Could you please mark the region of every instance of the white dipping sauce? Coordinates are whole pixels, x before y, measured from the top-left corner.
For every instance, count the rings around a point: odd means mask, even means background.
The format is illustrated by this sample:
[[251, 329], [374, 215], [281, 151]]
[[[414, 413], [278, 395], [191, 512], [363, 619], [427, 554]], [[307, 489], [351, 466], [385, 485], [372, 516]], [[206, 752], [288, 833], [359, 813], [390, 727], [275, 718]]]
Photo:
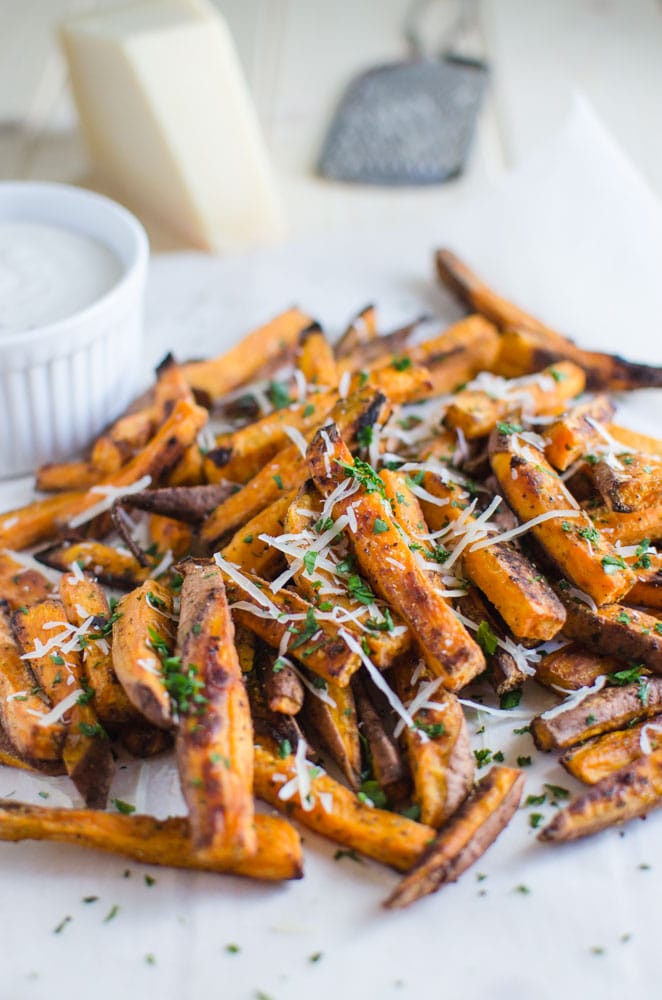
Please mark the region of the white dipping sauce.
[[23, 221], [0, 221], [0, 335], [25, 332], [66, 318], [94, 303], [117, 283], [122, 273], [121, 263], [106, 246], [94, 239], [60, 226]]

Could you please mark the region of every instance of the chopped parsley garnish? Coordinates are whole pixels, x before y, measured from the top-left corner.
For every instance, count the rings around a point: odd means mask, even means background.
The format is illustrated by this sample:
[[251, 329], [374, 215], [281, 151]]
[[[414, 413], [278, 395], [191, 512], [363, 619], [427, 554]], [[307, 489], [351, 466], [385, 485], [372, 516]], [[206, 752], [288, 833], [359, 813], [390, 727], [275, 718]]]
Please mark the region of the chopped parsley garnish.
[[119, 906], [116, 904], [114, 904], [104, 919], [102, 923], [107, 923], [115, 918], [119, 911]]
[[358, 798], [362, 797], [369, 799], [377, 808], [385, 808], [388, 804], [388, 799], [385, 793], [376, 780], [367, 780], [362, 782]]
[[55, 665], [61, 666], [65, 664], [65, 659], [59, 654], [55, 654], [50, 654], [50, 658]]
[[567, 374], [558, 370], [554, 368], [550, 368], [549, 373], [556, 382], [559, 383], [567, 379]]
[[416, 803], [415, 803], [401, 810], [401, 815], [406, 818], [416, 821], [420, 820], [421, 812], [420, 806]]
[[311, 416], [315, 411], [315, 406], [310, 403], [306, 405], [303, 411], [303, 417], [306, 418]]
[[136, 810], [135, 806], [120, 799], [115, 798], [110, 800], [117, 810], [119, 812], [124, 815], [129, 815], [133, 814]]
[[486, 620], [482, 620], [480, 623], [476, 632], [476, 640], [486, 654], [491, 656], [495, 653], [498, 646], [498, 641], [497, 637], [492, 630], [489, 624]]
[[278, 754], [280, 759], [285, 759], [292, 754], [292, 747], [290, 742], [287, 738], [280, 741], [278, 749]]
[[488, 765], [492, 760], [492, 752], [489, 748], [484, 748], [479, 750], [474, 750], [473, 752], [478, 768], [480, 769]]
[[622, 557], [618, 556], [612, 556], [606, 555], [601, 560], [601, 564], [604, 572], [608, 575], [614, 575], [620, 570], [628, 568]]
[[77, 704], [82, 705], [88, 704], [93, 700], [95, 692], [94, 689], [86, 685], [85, 682], [80, 682], [83, 689], [83, 693], [77, 698]]
[[73, 918], [67, 914], [61, 921], [54, 929], [53, 933], [58, 934], [62, 933], [65, 928], [69, 922], [71, 922]]
[[282, 478], [280, 474], [273, 475], [273, 479], [277, 486], [279, 490], [283, 490], [284, 486]]
[[358, 445], [365, 448], [369, 447], [373, 440], [374, 433], [374, 429], [373, 425], [367, 425], [360, 428], [357, 437]]
[[637, 682], [638, 687], [637, 692], [637, 696], [643, 708], [647, 708], [648, 704], [650, 692], [650, 683], [642, 677], [640, 677]]
[[516, 886], [514, 890], [516, 892], [523, 895], [531, 894], [531, 889], [527, 886], [523, 884], [519, 884], [521, 885]]
[[165, 601], [161, 598], [156, 595], [150, 590], [147, 594], [148, 601], [156, 608], [163, 610], [167, 610], [167, 605]]
[[426, 724], [420, 722], [416, 722], [416, 728], [426, 734], [431, 739], [436, 739], [440, 737], [444, 734], [445, 730], [443, 723]]
[[446, 562], [450, 555], [450, 551], [442, 545], [438, 544], [428, 553], [431, 559], [441, 564]]
[[319, 962], [323, 956], [323, 952], [315, 952], [309, 956], [309, 962], [314, 964]]
[[497, 422], [497, 429], [500, 434], [509, 435], [523, 432], [523, 427], [518, 424], [507, 422]]
[[532, 761], [530, 756], [517, 756], [517, 766], [522, 767], [531, 766]]
[[389, 528], [388, 522], [381, 518], [377, 517], [374, 522], [373, 527], [373, 534], [380, 534], [388, 532]]
[[500, 696], [500, 709], [507, 710], [515, 708], [521, 703], [522, 693], [521, 687], [514, 690], [506, 692]]
[[635, 666], [612, 673], [607, 675], [607, 681], [610, 686], [625, 686], [638, 680], [641, 676], [645, 669], [642, 665], [636, 665]]
[[353, 464], [349, 464], [336, 460], [337, 464], [350, 476], [356, 480], [369, 494], [378, 493], [386, 499], [384, 483], [369, 463], [364, 461], [359, 458], [355, 458]]
[[589, 542], [596, 544], [600, 542], [600, 535], [596, 528], [591, 526], [577, 528], [577, 534]]
[[292, 402], [288, 388], [285, 384], [277, 381], [271, 381], [267, 390], [267, 395], [275, 410], [279, 410], [289, 406]]
[[412, 365], [412, 360], [408, 357], [404, 356], [399, 358], [395, 357], [393, 359], [391, 365], [396, 371], [403, 371], [409, 369]]
[[347, 858], [357, 863], [363, 863], [363, 860], [354, 849], [338, 849], [334, 855], [334, 860], [337, 861]]
[[519, 728], [514, 729], [513, 732], [514, 735], [522, 735], [530, 733], [530, 728], [529, 724]]
[[170, 649], [167, 643], [152, 626], [148, 626], [148, 632], [150, 644], [152, 648], [160, 658], [166, 658], [170, 657]]
[[650, 539], [646, 538], [640, 544], [635, 551], [636, 560], [633, 564], [633, 568], [649, 569], [651, 565], [651, 559], [647, 550], [650, 546]]
[[630, 614], [623, 610], [617, 615], [616, 620], [617, 622], [623, 624], [630, 624], [632, 620]]
[[304, 554], [303, 561], [305, 568], [308, 573], [312, 575], [314, 571], [317, 559], [319, 552], [312, 550], [310, 550]]
[[274, 662], [272, 668], [272, 673], [276, 674], [280, 672], [288, 666], [287, 660], [282, 657], [278, 657]]
[[85, 736], [103, 739], [108, 739], [108, 735], [103, 727], [100, 723], [96, 723], [92, 724], [84, 722], [80, 722], [78, 727], [81, 734]]
[[322, 534], [326, 531], [333, 527], [334, 523], [333, 518], [329, 517], [323, 517], [318, 520], [314, 526], [314, 529], [317, 534]]
[[540, 813], [531, 813], [529, 817], [529, 824], [531, 828], [536, 829], [540, 826], [544, 819], [544, 815]]
[[524, 803], [525, 807], [534, 806], [539, 806], [544, 804], [546, 800], [546, 795], [547, 794], [543, 793], [538, 795], [530, 794], [527, 797]]
[[384, 607], [383, 612], [384, 617], [382, 621], [378, 621], [374, 619], [368, 619], [365, 623], [365, 627], [373, 631], [391, 632], [394, 626], [390, 610]]
[[303, 626], [303, 630], [292, 628], [292, 631], [297, 633], [297, 639], [292, 643], [291, 648], [296, 649], [307, 643], [318, 630], [319, 627], [313, 609], [309, 608], [306, 613], [306, 617]]
[[231, 954], [238, 954], [241, 949], [237, 944], [232, 943], [225, 946], [226, 953]]
[[373, 592], [369, 586], [360, 576], [354, 574], [349, 577], [347, 582], [348, 590], [351, 596], [357, 601], [362, 604], [369, 605], [374, 603], [376, 598]]
[[153, 887], [156, 883], [156, 879], [149, 874], [145, 874], [144, 879], [145, 883], [147, 887]]
[[178, 711], [185, 713], [194, 710], [198, 715], [204, 710], [204, 706], [209, 701], [201, 692], [204, 687], [204, 682], [197, 677], [197, 667], [193, 664], [189, 663], [187, 668], [182, 667], [181, 656], [170, 656], [163, 660], [162, 681]]
[[544, 787], [548, 789], [550, 794], [556, 799], [563, 800], [569, 798], [570, 794], [569, 790], [561, 786], [549, 783], [544, 783]]

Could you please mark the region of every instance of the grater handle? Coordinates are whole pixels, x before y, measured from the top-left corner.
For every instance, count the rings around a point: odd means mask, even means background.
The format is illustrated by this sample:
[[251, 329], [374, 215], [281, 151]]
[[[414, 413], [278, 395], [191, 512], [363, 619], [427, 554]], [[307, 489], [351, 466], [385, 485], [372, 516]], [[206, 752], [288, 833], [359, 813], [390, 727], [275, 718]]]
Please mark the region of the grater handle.
[[429, 52], [422, 38], [420, 22], [424, 12], [432, 6], [437, 4], [440, 0], [412, 0], [405, 15], [402, 31], [409, 50], [410, 58], [415, 59], [423, 59], [432, 56], [445, 56], [454, 54], [454, 50], [459, 40], [474, 30], [478, 20], [478, 8], [479, 0], [458, 0], [457, 4], [458, 10], [447, 29], [443, 32], [438, 44], [434, 46], [434, 52]]

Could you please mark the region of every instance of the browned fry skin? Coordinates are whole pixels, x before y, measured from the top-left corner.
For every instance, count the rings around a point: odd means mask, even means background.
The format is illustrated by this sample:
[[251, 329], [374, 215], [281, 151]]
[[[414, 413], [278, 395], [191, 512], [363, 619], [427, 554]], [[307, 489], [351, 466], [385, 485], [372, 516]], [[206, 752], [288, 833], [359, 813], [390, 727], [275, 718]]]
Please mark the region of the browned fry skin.
[[156, 412], [153, 406], [148, 407], [123, 415], [94, 442], [90, 455], [90, 465], [98, 471], [97, 483], [105, 476], [116, 473], [136, 450], [142, 448], [153, 435], [156, 424]]
[[231, 850], [240, 855], [253, 854], [256, 849], [252, 785], [253, 773], [253, 732], [248, 700], [234, 642], [234, 630], [227, 603], [221, 570], [213, 563], [186, 562], [180, 567], [184, 577], [181, 594], [181, 607], [176, 647], [182, 684], [169, 686], [179, 715], [176, 745], [177, 760], [182, 790], [188, 806], [194, 850], [210, 857], [220, 850]]
[[355, 371], [350, 382], [349, 393], [357, 392], [365, 385], [382, 392], [393, 405], [405, 403], [426, 398], [433, 393], [433, 384], [431, 372], [422, 363], [402, 368], [403, 363], [409, 359], [390, 359], [387, 364], [382, 364], [367, 371]]
[[334, 390], [321, 392], [308, 396], [305, 402], [290, 405], [267, 415], [233, 432], [219, 435], [216, 439], [216, 447], [207, 453], [204, 464], [206, 477], [211, 484], [228, 479], [238, 483], [246, 483], [251, 479], [282, 450], [289, 447], [291, 440], [284, 427], [290, 427], [304, 433], [319, 425], [338, 400], [338, 393]]
[[470, 796], [441, 830], [433, 844], [411, 871], [407, 873], [385, 902], [385, 907], [390, 909], [406, 907], [420, 898], [436, 891], [444, 885], [457, 880], [463, 872], [473, 864], [497, 838], [509, 822], [519, 805], [524, 785], [524, 774], [519, 770], [498, 766], [493, 768], [478, 783]]
[[436, 337], [409, 348], [403, 354], [415, 365], [425, 366], [429, 371], [431, 389], [426, 393], [421, 393], [420, 399], [453, 391], [460, 385], [471, 380], [481, 370], [492, 370], [499, 348], [499, 337], [496, 328], [482, 316], [472, 315], [453, 325]]
[[[603, 536], [586, 512], [577, 510], [577, 516], [554, 517], [532, 527], [531, 534], [549, 557], [575, 586], [589, 594], [598, 605], [613, 603], [625, 595], [635, 583], [634, 573], [623, 561], [607, 538]], [[490, 442], [490, 461], [501, 492], [520, 521], [524, 522], [551, 511], [570, 511], [577, 508], [577, 503], [563, 482], [538, 449], [518, 438], [517, 434], [494, 432]]]
[[364, 345], [369, 343], [377, 337], [376, 314], [375, 306], [371, 303], [366, 306], [353, 318], [345, 331], [335, 346], [336, 357], [340, 359], [350, 356]]
[[356, 346], [350, 353], [346, 353], [341, 357], [336, 346], [339, 372], [350, 371], [354, 372], [368, 369], [376, 364], [384, 364], [389, 357], [393, 360], [401, 360], [406, 347], [418, 325], [430, 317], [422, 315], [410, 323], [387, 334], [377, 335]]
[[[427, 700], [442, 708], [420, 708], [413, 716], [419, 729], [404, 728], [402, 737], [407, 753], [414, 784], [414, 799], [421, 809], [421, 821], [438, 829], [456, 810], [469, 793], [473, 782], [474, 765], [469, 736], [463, 711], [455, 695], [438, 688]], [[430, 677], [425, 674], [417, 684], [411, 683], [416, 664], [410, 659], [402, 659], [394, 669], [395, 687], [400, 698], [406, 705], [411, 702], [423, 684], [429, 683]]]
[[307, 692], [304, 703], [303, 714], [306, 731], [312, 730], [320, 743], [340, 769], [352, 789], [358, 792], [361, 782], [361, 757], [357, 713], [351, 685], [342, 688], [335, 684], [327, 683], [326, 691], [333, 705]]
[[[78, 689], [80, 696], [67, 713], [69, 719], [62, 751], [62, 755], [68, 774], [87, 804], [93, 808], [104, 808], [114, 770], [114, 765], [108, 738], [89, 699], [91, 693], [84, 691], [83, 673], [79, 653], [75, 651], [65, 652], [57, 645], [48, 652], [31, 658], [29, 662], [43, 692], [56, 706]], [[24, 653], [32, 654], [54, 637], [62, 635], [62, 643], [70, 635], [66, 630], [68, 623], [62, 603], [49, 599], [22, 612], [16, 612], [13, 621], [14, 630]]]
[[75, 461], [64, 463], [51, 463], [41, 466], [35, 473], [35, 489], [40, 492], [49, 493], [57, 493], [65, 491], [83, 490], [97, 484], [103, 473], [89, 461]]
[[173, 707], [163, 683], [161, 660], [172, 654], [174, 639], [171, 618], [173, 611], [173, 600], [171, 591], [155, 581], [148, 581], [120, 599], [116, 609], [117, 616], [112, 629], [112, 657], [114, 670], [132, 705], [156, 727], [168, 730], [174, 726]]
[[552, 466], [560, 471], [564, 471], [598, 444], [605, 444], [594, 424], [607, 424], [614, 412], [614, 405], [607, 395], [598, 395], [586, 403], [578, 404], [570, 409], [556, 422], [545, 428], [544, 436], [546, 441], [545, 456]]
[[265, 674], [265, 691], [269, 707], [271, 711], [289, 715], [297, 715], [304, 705], [305, 689], [297, 673], [290, 665], [272, 657], [273, 662], [266, 667]]
[[169, 486], [132, 493], [121, 499], [122, 507], [136, 509], [174, 519], [190, 525], [198, 525], [220, 503], [238, 489], [236, 484], [226, 480], [209, 484], [203, 484], [191, 486]]
[[637, 580], [633, 587], [627, 594], [625, 599], [629, 604], [657, 611], [662, 610], [662, 569], [659, 558], [651, 556], [651, 565], [648, 569], [636, 568]]
[[529, 415], [548, 415], [561, 413], [568, 401], [582, 392], [585, 386], [585, 373], [575, 363], [562, 361], [541, 371], [529, 380], [519, 380], [510, 388], [506, 386], [507, 397], [496, 398], [483, 389], [465, 389], [455, 395], [448, 407], [445, 418], [446, 425], [453, 430], [461, 429], [468, 441], [489, 435], [498, 422], [515, 410], [523, 410]]
[[156, 369], [156, 382], [154, 388], [154, 405], [157, 423], [161, 423], [168, 418], [177, 402], [181, 400], [194, 401], [189, 382], [181, 365], [177, 363], [172, 354], [168, 354]]
[[35, 554], [35, 558], [42, 564], [68, 573], [73, 563], [77, 563], [86, 570], [90, 570], [100, 581], [108, 586], [122, 590], [129, 590], [138, 586], [147, 579], [153, 567], [151, 565], [143, 567], [133, 555], [97, 541], [81, 541], [54, 545]]
[[48, 597], [54, 587], [47, 578], [37, 570], [25, 567], [6, 552], [0, 552], [0, 600], [7, 602], [12, 612], [19, 608], [29, 606]]
[[646, 726], [646, 734], [652, 750], [662, 749], [662, 714], [639, 723], [627, 729], [605, 734], [567, 751], [560, 757], [560, 762], [567, 771], [579, 780], [587, 784], [594, 784], [627, 766], [644, 755], [641, 744], [642, 732]]
[[[246, 610], [233, 607], [236, 602], [247, 602], [262, 610], [249, 593], [226, 575], [225, 582], [234, 621], [251, 630], [272, 648], [278, 649], [283, 638], [289, 631], [293, 637], [288, 644], [287, 655], [297, 660], [305, 667], [328, 682], [346, 686], [362, 662], [357, 654], [352, 652], [338, 632], [338, 627], [329, 621], [315, 618], [315, 608], [293, 592], [282, 590], [273, 595], [265, 581], [251, 574], [245, 574], [250, 581], [264, 590], [271, 605], [277, 608], [280, 617], [261, 617]], [[293, 622], [287, 622], [290, 615], [301, 616]]]
[[567, 617], [564, 633], [567, 637], [576, 640], [595, 653], [644, 664], [656, 673], [662, 673], [662, 635], [658, 629], [658, 619], [636, 609], [617, 604], [613, 604], [593, 610], [583, 603], [568, 597], [566, 592], [559, 590], [559, 594], [566, 605]]
[[173, 744], [173, 738], [171, 733], [153, 726], [148, 723], [144, 722], [140, 724], [134, 724], [121, 727], [117, 734], [122, 745], [132, 756], [143, 759], [155, 756], [170, 749]]
[[[50, 760], [41, 760], [22, 754], [10, 740], [6, 733], [0, 729], [0, 765], [22, 770], [32, 771], [36, 773], [51, 776], [60, 776], [66, 774], [66, 769], [61, 758]], [[66, 732], [62, 726], [62, 741]]]
[[360, 720], [360, 731], [367, 744], [367, 753], [375, 781], [391, 802], [398, 802], [405, 798], [410, 788], [411, 778], [409, 771], [400, 754], [396, 741], [387, 731], [384, 723], [372, 699], [368, 688], [360, 674], [353, 678], [353, 687], [358, 715]]
[[606, 828], [646, 814], [662, 804], [662, 750], [656, 750], [648, 756], [642, 757], [628, 766], [601, 781], [558, 812], [553, 819], [538, 835], [539, 839], [546, 842], [563, 842], [594, 834]]
[[210, 360], [190, 362], [184, 366], [185, 375], [193, 389], [213, 402], [253, 378], [267, 363], [283, 359], [292, 353], [302, 331], [311, 325], [313, 319], [296, 308], [292, 308], [274, 318], [263, 326], [248, 334], [237, 344], [224, 354]]
[[[154, 436], [137, 455], [116, 472], [110, 474], [100, 481], [99, 486], [120, 487], [132, 484], [148, 474], [154, 483], [176, 463], [186, 449], [194, 440], [207, 419], [207, 411], [182, 400]], [[37, 543], [54, 535], [60, 526], [99, 503], [100, 495], [93, 486], [89, 491], [78, 493], [65, 493], [35, 502], [17, 510], [9, 512], [0, 518], [0, 546], [11, 546], [16, 549], [21, 549]]]
[[319, 324], [313, 324], [300, 335], [299, 345], [296, 357], [296, 365], [303, 374], [308, 384], [330, 387], [334, 387], [338, 384], [339, 374], [333, 351]]
[[635, 683], [617, 687], [608, 687], [589, 695], [576, 707], [567, 709], [552, 717], [545, 718], [544, 714], [533, 719], [531, 723], [531, 734], [539, 750], [563, 749], [575, 745], [600, 734], [621, 729], [635, 720], [650, 718], [662, 710], [662, 678], [642, 675]]
[[300, 837], [292, 826], [280, 818], [261, 815], [255, 817], [257, 847], [255, 855], [238, 857], [229, 850], [220, 849], [214, 854], [202, 856], [194, 850], [188, 820], [182, 816], [159, 820], [147, 815], [126, 815], [89, 810], [62, 809], [32, 806], [8, 800], [0, 800], [0, 841], [43, 840], [75, 844], [82, 847], [120, 854], [146, 864], [232, 874], [273, 881], [303, 877], [303, 869]]
[[[392, 520], [390, 507], [379, 492], [369, 492], [362, 486], [356, 493], [335, 504], [335, 517], [344, 512], [351, 504], [358, 528], [352, 535], [352, 542], [360, 567], [374, 589], [405, 621], [433, 673], [442, 677], [444, 686], [457, 691], [485, 669], [485, 660], [479, 647], [456, 618], [451, 608], [432, 585], [426, 571], [422, 568]], [[310, 467], [317, 486], [323, 495], [328, 496], [354, 466], [354, 461], [337, 428], [332, 425], [314, 439], [308, 450]], [[330, 442], [330, 452], [324, 437]]]
[[[316, 564], [312, 575], [303, 568], [296, 572], [293, 579], [301, 596], [316, 606], [325, 602], [318, 585], [320, 581], [337, 590], [346, 587], [343, 593], [333, 593], [333, 604], [344, 609], [350, 614], [355, 613], [365, 607], [353, 595], [350, 586], [358, 587], [366, 593], [371, 592], [367, 583], [355, 572], [348, 574], [345, 579], [334, 575]], [[372, 628], [368, 632], [349, 619], [344, 626], [367, 646], [368, 654], [379, 669], [386, 669], [401, 655], [407, 651], [411, 644], [411, 635], [397, 615], [391, 616], [394, 629], [387, 631]], [[284, 527], [286, 532], [295, 534], [319, 524], [323, 504], [320, 496], [310, 480], [300, 488], [288, 510]], [[291, 563], [291, 557], [286, 556], [287, 561]], [[371, 620], [365, 615], [365, 622]], [[311, 511], [312, 517], [306, 515]]]
[[283, 555], [259, 537], [264, 534], [274, 536], [280, 535], [283, 531], [286, 516], [290, 506], [296, 495], [296, 491], [290, 490], [244, 524], [232, 537], [222, 550], [223, 557], [246, 571], [268, 578], [275, 577], [284, 565]]
[[[308, 466], [296, 444], [284, 449], [237, 493], [230, 497], [206, 518], [201, 531], [201, 540], [208, 545], [212, 545], [225, 533], [235, 530], [271, 503], [282, 497], [285, 491], [297, 488], [308, 478]], [[329, 419], [337, 420], [340, 429], [346, 433], [348, 441], [352, 443], [362, 428], [384, 422], [390, 414], [390, 406], [383, 394], [367, 385], [363, 390], [352, 393], [347, 400], [339, 400], [332, 410]]]
[[[360, 801], [354, 793], [319, 769], [313, 769], [310, 798], [303, 809], [298, 792], [286, 801], [278, 797], [283, 785], [282, 776], [289, 782], [297, 774], [294, 756], [290, 754], [281, 758], [271, 742], [263, 739], [255, 748], [255, 787], [256, 795], [320, 835], [401, 871], [407, 871], [434, 839], [435, 831], [429, 827], [394, 813], [370, 806]], [[330, 795], [329, 812], [324, 807], [323, 794]]]
[[662, 502], [656, 502], [645, 508], [631, 513], [621, 513], [612, 511], [605, 507], [591, 507], [589, 512], [593, 522], [603, 537], [613, 544], [618, 540], [623, 545], [640, 544], [644, 538], [656, 542], [662, 539]]
[[627, 454], [618, 459], [621, 465], [620, 469], [605, 461], [600, 461], [591, 468], [594, 483], [608, 508], [619, 513], [631, 513], [657, 501], [662, 490], [662, 460], [649, 455]]
[[32, 672], [26, 662], [22, 660], [12, 631], [8, 604], [0, 601], [0, 723], [5, 734], [18, 755], [42, 761], [54, 761], [60, 758], [65, 735], [65, 728], [61, 722], [42, 723], [50, 708], [41, 697]]
[[505, 650], [498, 649], [490, 659], [490, 669], [489, 680], [497, 695], [501, 697], [520, 688], [527, 681], [527, 676], [518, 666], [513, 656]]
[[92, 631], [81, 638], [82, 652], [82, 667], [88, 686], [94, 693], [92, 703], [100, 720], [105, 724], [115, 724], [135, 720], [139, 717], [118, 680], [113, 667], [111, 649], [112, 631], [112, 618], [107, 598], [100, 584], [92, 577], [86, 574], [75, 575], [64, 573], [60, 580], [59, 591], [67, 618], [73, 625], [80, 627], [90, 617], [94, 618]]
[[[521, 328], [514, 331], [506, 329], [502, 338], [502, 350], [507, 347], [507, 353], [501, 355], [497, 369], [500, 374], [516, 376], [539, 370], [549, 363], [565, 358], [575, 362], [586, 370], [589, 387], [595, 389], [609, 388], [616, 390], [662, 385], [662, 369], [626, 361], [618, 356], [582, 350], [567, 338], [556, 332], [537, 319], [498, 295], [449, 250], [443, 249], [436, 253], [437, 274], [441, 282], [470, 310], [475, 309], [503, 329], [512, 327]], [[504, 343], [513, 333], [521, 338], [518, 345]]]
[[[565, 619], [564, 609], [551, 587], [533, 563], [511, 544], [504, 542], [471, 551], [473, 546], [467, 545], [462, 553], [462, 566], [465, 574], [496, 608], [517, 639], [545, 641], [554, 637], [562, 629]], [[426, 472], [423, 483], [428, 492], [446, 502], [444, 506], [437, 506], [424, 500], [422, 504], [428, 524], [434, 532], [460, 519], [469, 504], [462, 491], [452, 484], [445, 484], [434, 473]], [[470, 522], [476, 519], [465, 514], [465, 519]]]
[[191, 546], [193, 535], [192, 529], [187, 525], [172, 518], [164, 517], [160, 515], [152, 514], [149, 518], [149, 537], [152, 544], [156, 546], [158, 552], [163, 553], [171, 552], [175, 561], [187, 554]]
[[542, 686], [568, 692], [593, 685], [598, 677], [620, 671], [624, 666], [616, 658], [600, 656], [575, 643], [569, 643], [556, 651], [543, 655], [535, 667], [535, 678]]

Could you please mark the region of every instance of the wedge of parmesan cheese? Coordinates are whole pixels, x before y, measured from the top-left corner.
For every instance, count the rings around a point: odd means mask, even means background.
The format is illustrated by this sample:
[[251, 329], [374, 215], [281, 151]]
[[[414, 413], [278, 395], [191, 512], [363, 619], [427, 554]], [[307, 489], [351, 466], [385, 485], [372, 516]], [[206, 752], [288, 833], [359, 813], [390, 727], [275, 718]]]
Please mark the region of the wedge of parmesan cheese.
[[272, 241], [281, 232], [281, 212], [257, 118], [226, 22], [207, 0], [141, 0], [135, 4], [98, 10], [63, 22], [61, 36], [84, 137], [100, 180], [135, 210], [169, 228], [188, 244], [206, 250], [232, 250]]

